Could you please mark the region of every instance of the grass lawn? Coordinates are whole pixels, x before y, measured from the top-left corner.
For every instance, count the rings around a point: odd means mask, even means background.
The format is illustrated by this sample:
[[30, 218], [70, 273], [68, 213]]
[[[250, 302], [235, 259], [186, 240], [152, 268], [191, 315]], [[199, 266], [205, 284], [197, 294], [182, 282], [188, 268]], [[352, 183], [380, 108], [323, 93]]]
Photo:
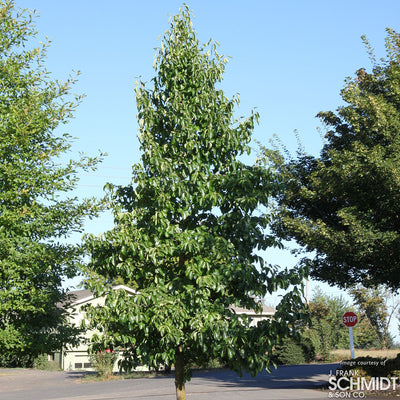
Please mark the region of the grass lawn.
[[[389, 358], [395, 358], [400, 351], [400, 349], [388, 349], [384, 350], [366, 349], [359, 349], [355, 348], [355, 358], [360, 357], [364, 357], [368, 356], [378, 358], [388, 359]], [[331, 351], [331, 357], [332, 361], [339, 361], [349, 359], [351, 358], [350, 349], [337, 349]]]

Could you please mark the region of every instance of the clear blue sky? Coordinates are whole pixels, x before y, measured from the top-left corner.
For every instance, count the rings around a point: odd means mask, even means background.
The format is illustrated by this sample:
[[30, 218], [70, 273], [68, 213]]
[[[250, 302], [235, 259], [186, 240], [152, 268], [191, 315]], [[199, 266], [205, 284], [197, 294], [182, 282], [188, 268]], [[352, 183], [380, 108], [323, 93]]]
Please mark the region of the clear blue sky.
[[[252, 108], [256, 107], [260, 114], [260, 124], [255, 129], [254, 138], [267, 146], [275, 133], [293, 151], [297, 146], [293, 132], [297, 130], [307, 151], [317, 155], [323, 143], [317, 130], [320, 124], [315, 115], [322, 110], [334, 110], [341, 102], [340, 93], [345, 77], [353, 75], [356, 70], [362, 67], [370, 70], [371, 65], [360, 37], [366, 34], [379, 57], [384, 55], [385, 28], [390, 27], [400, 32], [400, 0], [337, 0], [333, 1], [255, 0], [187, 0], [195, 16], [194, 25], [200, 40], [205, 42], [211, 37], [221, 44], [220, 53], [231, 56], [222, 86], [228, 95], [240, 93], [241, 103], [236, 116], [247, 116]], [[63, 80], [73, 69], [83, 72], [73, 91], [87, 95], [72, 121], [62, 129], [78, 138], [73, 150], [95, 155], [99, 149], [110, 154], [95, 173], [81, 176], [80, 194], [101, 196], [104, 183], [125, 184], [129, 182], [131, 165], [139, 161], [134, 84], [138, 76], [147, 81], [155, 75], [152, 66], [155, 49], [160, 43], [159, 37], [168, 27], [169, 15], [176, 14], [183, 2], [172, 0], [67, 0], [16, 0], [19, 7], [35, 9], [41, 14], [37, 21], [38, 39], [43, 40], [47, 35], [53, 41], [48, 53], [47, 67], [54, 77]], [[99, 233], [112, 227], [112, 218], [106, 216], [87, 227], [88, 231]], [[275, 253], [271, 254], [271, 261], [284, 266], [292, 261], [289, 256]], [[332, 294], [338, 294], [337, 288], [323, 288]], [[311, 283], [311, 289], [318, 284]]]

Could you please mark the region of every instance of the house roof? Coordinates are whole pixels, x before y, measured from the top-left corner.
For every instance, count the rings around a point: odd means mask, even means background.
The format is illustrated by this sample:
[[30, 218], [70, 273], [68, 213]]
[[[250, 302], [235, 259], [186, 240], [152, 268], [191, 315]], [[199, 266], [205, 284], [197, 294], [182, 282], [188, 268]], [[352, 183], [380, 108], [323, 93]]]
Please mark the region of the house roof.
[[[75, 306], [86, 302], [91, 300], [95, 298], [94, 293], [91, 291], [87, 289], [82, 289], [84, 290], [80, 290], [70, 291], [69, 293], [71, 297], [72, 302], [71, 306]], [[129, 293], [133, 295], [136, 294], [136, 291], [124, 285], [119, 285], [111, 287], [114, 290], [123, 289]]]
[[[251, 310], [244, 308], [236, 306], [232, 306], [233, 311], [237, 314], [259, 315], [261, 314], [259, 313], [257, 313], [253, 310]], [[264, 304], [262, 304], [262, 311], [261, 315], [271, 315], [271, 316], [275, 314], [276, 310], [273, 308]]]
[[84, 290], [77, 290], [71, 291], [69, 292], [71, 299], [73, 302], [74, 303], [88, 297], [93, 296], [93, 294], [90, 290], [86, 289], [82, 289]]

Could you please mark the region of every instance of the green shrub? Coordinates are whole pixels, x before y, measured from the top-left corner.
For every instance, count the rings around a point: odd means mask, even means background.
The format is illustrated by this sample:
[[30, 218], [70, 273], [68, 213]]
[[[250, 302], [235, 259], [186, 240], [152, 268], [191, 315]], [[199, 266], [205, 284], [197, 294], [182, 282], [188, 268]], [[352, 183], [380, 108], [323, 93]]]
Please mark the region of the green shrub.
[[33, 362], [32, 368], [42, 370], [47, 370], [48, 368], [49, 363], [47, 354], [40, 354]]
[[100, 376], [107, 378], [112, 374], [115, 362], [116, 362], [118, 357], [118, 353], [108, 349], [104, 351], [99, 351], [95, 353], [90, 356], [90, 360], [93, 367]]
[[54, 361], [49, 361], [48, 359], [48, 355], [46, 354], [42, 354], [35, 358], [32, 365], [34, 369], [51, 371], [55, 371], [60, 369], [60, 367], [58, 363]]
[[308, 337], [302, 336], [300, 341], [299, 343], [302, 349], [305, 360], [308, 363], [314, 361], [316, 356], [316, 351], [315, 346], [312, 340]]
[[278, 364], [284, 365], [305, 364], [306, 360], [303, 347], [300, 343], [291, 338], [286, 338], [280, 343], [282, 344], [277, 345], [273, 354], [274, 361]]
[[28, 368], [32, 367], [33, 362], [31, 357], [27, 355], [11, 354], [5, 353], [7, 354], [0, 354], [0, 368]]
[[382, 377], [396, 377], [400, 378], [400, 352], [396, 358], [386, 359], [382, 358], [366, 357], [358, 357], [352, 360], [348, 360], [342, 361], [341, 370], [346, 371], [358, 371], [357, 376]]
[[302, 334], [302, 338], [306, 339], [311, 341], [314, 353], [314, 360], [320, 361], [324, 361], [329, 360], [330, 354], [333, 347], [333, 335], [332, 330], [328, 322], [323, 320], [313, 321], [312, 325], [310, 329], [306, 329]]

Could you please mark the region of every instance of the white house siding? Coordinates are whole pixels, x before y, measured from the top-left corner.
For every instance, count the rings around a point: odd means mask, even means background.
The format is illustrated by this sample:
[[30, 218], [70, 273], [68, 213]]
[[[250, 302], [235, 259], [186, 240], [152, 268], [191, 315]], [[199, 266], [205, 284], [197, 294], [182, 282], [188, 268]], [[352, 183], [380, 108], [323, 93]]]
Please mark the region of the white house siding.
[[[95, 371], [91, 366], [88, 351], [89, 343], [94, 331], [87, 331], [84, 336], [85, 341], [83, 339], [78, 347], [69, 347], [65, 349], [60, 353], [56, 353], [54, 357], [56, 360], [58, 356], [60, 361], [60, 366], [63, 370], [70, 371], [78, 371], [82, 370], [91, 371]], [[71, 307], [71, 320], [76, 326], [80, 326], [85, 317], [85, 313], [81, 308], [89, 304], [95, 306], [100, 305], [104, 305], [105, 299], [104, 297], [94, 298], [92, 293], [86, 290], [70, 292], [77, 297]], [[253, 311], [236, 307], [232, 307], [237, 314], [245, 314], [251, 316], [253, 320], [251, 325], [256, 325], [258, 321], [272, 318], [275, 312], [273, 308], [264, 305], [262, 314], [257, 314]], [[135, 291], [123, 285], [119, 285], [112, 288], [115, 290], [121, 289], [127, 291], [130, 295], [134, 295]], [[118, 362], [115, 362], [114, 371], [118, 372]], [[137, 370], [147, 370], [143, 367]]]
[[[91, 371], [95, 370], [91, 366], [88, 351], [88, 344], [94, 332], [92, 331], [88, 331], [83, 335], [84, 339], [80, 342], [79, 346], [73, 347], [68, 347], [64, 349], [61, 359], [61, 368], [67, 371], [86, 370]], [[85, 316], [82, 307], [89, 304], [95, 306], [100, 305], [104, 305], [104, 298], [95, 298], [89, 292], [89, 296], [78, 299], [73, 303], [71, 313], [71, 322], [76, 326], [80, 326]], [[80, 291], [74, 292], [79, 293]]]

